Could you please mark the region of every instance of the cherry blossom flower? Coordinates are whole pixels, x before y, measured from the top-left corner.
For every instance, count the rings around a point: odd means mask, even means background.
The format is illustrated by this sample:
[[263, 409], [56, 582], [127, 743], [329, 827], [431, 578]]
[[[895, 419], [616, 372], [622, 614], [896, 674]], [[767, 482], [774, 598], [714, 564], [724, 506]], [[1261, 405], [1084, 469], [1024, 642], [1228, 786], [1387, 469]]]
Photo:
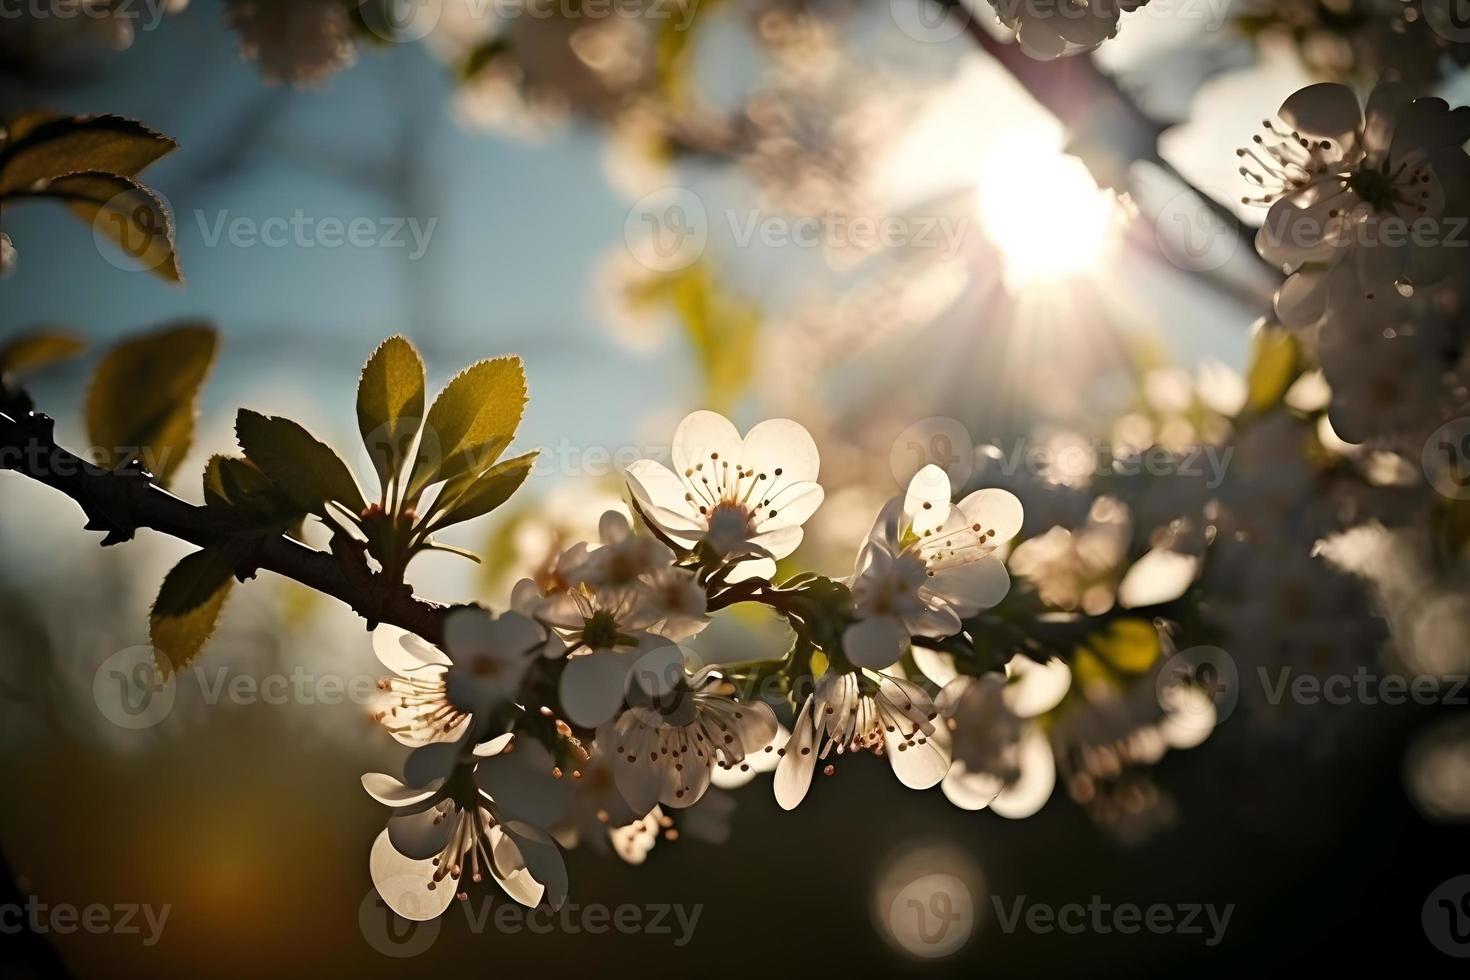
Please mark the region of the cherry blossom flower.
[[734, 564], [726, 580], [732, 582], [775, 575], [775, 561], [792, 553], [803, 539], [802, 526], [823, 501], [823, 490], [816, 482], [821, 460], [810, 434], [798, 423], [785, 419], [768, 420], [755, 426], [743, 439], [728, 419], [711, 411], [698, 411], [686, 417], [676, 430], [672, 448], [673, 471], [653, 460], [638, 460], [628, 467], [627, 476], [632, 495], [650, 524], [677, 545], [691, 549], [701, 545]]
[[[567, 890], [566, 868], [556, 845], [544, 830], [522, 820], [509, 819], [476, 779], [476, 755], [465, 756], [458, 746], [443, 743], [420, 747], [409, 757], [403, 782], [383, 773], [368, 773], [361, 778], [366, 792], [395, 811], [385, 831], [375, 840], [369, 863], [373, 882], [383, 900], [401, 917], [421, 922], [442, 915], [456, 895], [465, 900], [465, 887], [491, 876], [512, 899], [531, 908], [544, 903], [556, 909], [565, 901]], [[508, 735], [475, 752], [487, 758], [500, 753], [511, 741]]]
[[1145, 5], [1149, 0], [1094, 0], [1090, 3], [1085, 0], [989, 0], [1000, 22], [1016, 34], [1016, 40], [1028, 56], [1041, 60], [1049, 60], [1090, 51], [1117, 34], [1121, 13], [1130, 12]]
[[1256, 243], [1261, 256], [1289, 272], [1276, 298], [1276, 313], [1289, 326], [1309, 327], [1335, 310], [1349, 309], [1367, 300], [1411, 295], [1415, 289], [1439, 281], [1450, 271], [1452, 234], [1465, 205], [1454, 191], [1470, 178], [1470, 159], [1461, 148], [1470, 136], [1470, 108], [1451, 109], [1441, 98], [1410, 99], [1400, 84], [1383, 80], [1374, 88], [1364, 109], [1351, 88], [1334, 82], [1309, 85], [1288, 98], [1278, 113], [1286, 129], [1266, 121], [1267, 136], [1255, 136], [1254, 146], [1237, 151], [1246, 164], [1240, 171], [1261, 193], [1245, 201], [1271, 206]]
[[844, 632], [844, 652], [854, 665], [878, 669], [898, 661], [912, 636], [945, 637], [960, 633], [962, 620], [998, 603], [1010, 588], [1005, 564], [992, 553], [1020, 530], [1023, 509], [1015, 495], [1000, 489], [983, 489], [970, 494], [956, 505], [950, 504], [951, 484], [945, 471], [931, 464], [914, 476], [904, 497], [896, 497], [884, 508], [858, 556], [851, 587], [859, 620]]
[[317, 85], [335, 72], [351, 65], [356, 57], [350, 8], [338, 0], [229, 0], [225, 16], [227, 24], [239, 34], [242, 57], [259, 62], [261, 75], [269, 83], [288, 82], [298, 87]]
[[400, 743], [413, 746], [478, 737], [473, 721], [514, 697], [528, 667], [545, 640], [545, 631], [534, 621], [513, 611], [496, 616], [480, 607], [465, 607], [451, 612], [444, 621], [445, 651], [411, 633], [389, 625], [379, 626], [374, 635], [374, 648], [379, 660], [395, 674], [379, 683], [378, 719]]
[[[796, 720], [776, 770], [774, 786], [777, 802], [785, 809], [794, 809], [805, 797], [818, 761], [849, 752], [867, 751], [887, 757], [899, 781], [913, 789], [927, 789], [941, 782], [950, 767], [950, 739], [947, 727], [936, 723], [940, 711], [918, 685], [883, 673], [856, 672], [830, 672], [817, 679], [814, 693], [806, 700]], [[831, 774], [830, 763], [823, 771]]]
[[940, 787], [953, 804], [965, 810], [978, 810], [993, 805], [1002, 816], [1028, 815], [1048, 799], [1055, 780], [1055, 767], [1046, 734], [1033, 719], [1057, 706], [1071, 686], [1071, 672], [1060, 660], [1041, 665], [1023, 657], [1015, 657], [1005, 675], [989, 674], [982, 677], [957, 676], [947, 683], [935, 700], [952, 735], [952, 764]]
[[615, 782], [623, 797], [636, 812], [650, 812], [658, 804], [676, 808], [690, 807], [708, 791], [716, 765], [726, 769], [743, 765], [746, 756], [768, 747], [778, 728], [774, 715], [764, 703], [740, 703], [721, 690], [720, 678], [708, 670], [691, 675], [684, 665], [684, 654], [677, 646], [666, 646], [644, 655], [631, 673], [628, 684], [628, 709], [598, 731], [597, 739], [609, 756]]

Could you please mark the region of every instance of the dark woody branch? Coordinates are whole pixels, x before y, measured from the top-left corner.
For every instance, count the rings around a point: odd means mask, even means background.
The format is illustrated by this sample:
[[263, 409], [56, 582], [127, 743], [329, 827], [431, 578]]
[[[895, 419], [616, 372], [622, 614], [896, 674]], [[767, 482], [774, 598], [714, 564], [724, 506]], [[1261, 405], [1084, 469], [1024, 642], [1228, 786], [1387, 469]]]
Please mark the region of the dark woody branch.
[[245, 527], [228, 511], [192, 504], [162, 489], [141, 466], [127, 466], [115, 471], [105, 470], [60, 447], [54, 439], [54, 420], [32, 410], [26, 395], [0, 387], [0, 469], [13, 471], [55, 489], [77, 502], [87, 517], [86, 529], [104, 532], [103, 546], [130, 541], [138, 528], [148, 528], [204, 548], [223, 548], [236, 559], [236, 574], [243, 582], [263, 568], [345, 603], [367, 621], [369, 629], [383, 622], [406, 629], [436, 644], [441, 642], [444, 607], [414, 595], [409, 586], [389, 580], [369, 567], [361, 546], [340, 535], [334, 536], [331, 553], [317, 550], [292, 538]]

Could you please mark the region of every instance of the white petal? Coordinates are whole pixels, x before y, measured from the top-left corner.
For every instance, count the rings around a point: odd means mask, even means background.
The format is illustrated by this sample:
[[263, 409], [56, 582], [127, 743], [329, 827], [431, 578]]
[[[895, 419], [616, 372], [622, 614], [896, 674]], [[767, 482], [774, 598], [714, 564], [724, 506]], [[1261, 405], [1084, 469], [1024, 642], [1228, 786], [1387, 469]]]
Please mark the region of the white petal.
[[994, 530], [995, 534], [989, 538], [989, 543], [994, 546], [1007, 542], [1019, 532], [1023, 522], [1024, 512], [1020, 500], [1013, 494], [1003, 489], [987, 488], [973, 492], [961, 500], [957, 506], [969, 525], [980, 524], [982, 533]]
[[448, 844], [452, 825], [451, 820], [439, 819], [440, 811], [436, 808], [429, 808], [418, 812], [397, 814], [389, 819], [387, 829], [394, 851], [411, 860], [428, 860], [440, 854]]
[[439, 742], [416, 748], [409, 755], [404, 764], [404, 783], [410, 787], [424, 787], [440, 783], [451, 775], [459, 760], [460, 748], [457, 743]]
[[763, 531], [752, 538], [750, 544], [767, 552], [770, 558], [779, 559], [786, 557], [796, 550], [805, 536], [801, 527], [792, 526], [769, 531]]
[[988, 806], [1004, 788], [1004, 781], [991, 773], [969, 773], [960, 761], [956, 760], [941, 784], [942, 793], [956, 806], [969, 811], [978, 811]]
[[817, 760], [814, 745], [816, 727], [812, 719], [813, 698], [809, 696], [795, 722], [791, 737], [788, 741], [776, 769], [774, 781], [774, 791], [777, 802], [784, 810], [792, 810], [801, 803], [809, 789]]
[[892, 616], [876, 616], [855, 622], [846, 628], [843, 635], [843, 653], [854, 665], [871, 669], [881, 669], [891, 665], [900, 659], [909, 641], [909, 635], [899, 620]]
[[1045, 735], [1034, 728], [1022, 739], [1018, 748], [1018, 760], [1021, 776], [992, 801], [990, 809], [1000, 816], [1010, 819], [1021, 819], [1031, 816], [1042, 808], [1050, 797], [1055, 786], [1056, 773], [1054, 756]]
[[816, 444], [806, 429], [791, 419], [774, 419], [760, 422], [746, 435], [738, 459], [745, 470], [768, 474], [770, 485], [779, 489], [790, 484], [815, 481], [819, 475], [820, 459]]
[[527, 737], [513, 752], [480, 762], [475, 771], [476, 784], [495, 801], [497, 812], [508, 818], [522, 820], [541, 827], [553, 826], [566, 816], [571, 802], [573, 787], [570, 773], [558, 780], [552, 771], [556, 763], [550, 753], [540, 742]]
[[450, 659], [436, 647], [414, 634], [394, 626], [383, 624], [373, 631], [374, 652], [383, 664], [395, 673], [412, 675], [416, 671], [424, 671], [428, 667], [448, 667]]
[[948, 772], [951, 764], [950, 747], [950, 733], [945, 725], [937, 725], [931, 735], [918, 734], [913, 741], [907, 741], [899, 730], [884, 730], [885, 749], [895, 775], [907, 787], [921, 790], [930, 788], [940, 783]]
[[370, 856], [370, 874], [376, 889], [386, 904], [399, 916], [410, 921], [427, 921], [441, 916], [454, 899], [456, 891], [452, 883], [442, 883], [430, 890], [435, 868], [431, 860], [413, 860], [398, 853], [393, 847], [388, 831], [384, 830], [374, 842]]
[[509, 732], [490, 739], [474, 747], [471, 754], [477, 758], [489, 758], [497, 756], [504, 752], [512, 743], [515, 737], [513, 732]]
[[[679, 424], [673, 437], [672, 458], [676, 474], [685, 475], [690, 471], [711, 472], [714, 466], [727, 462], [733, 465], [740, 460], [742, 441], [737, 429], [728, 419], [716, 412], [701, 410], [690, 414]], [[695, 469], [703, 465], [703, 471]]]
[[1287, 125], [1305, 135], [1331, 139], [1340, 143], [1353, 139], [1363, 119], [1362, 110], [1357, 96], [1351, 88], [1343, 84], [1323, 82], [1311, 85], [1297, 91], [1282, 104], [1278, 114]]
[[952, 489], [950, 480], [944, 469], [930, 463], [914, 475], [904, 497], [903, 512], [914, 533], [921, 536], [927, 531], [938, 530], [944, 523], [950, 514]]
[[657, 699], [677, 689], [687, 678], [684, 653], [677, 645], [670, 644], [659, 646], [641, 655], [628, 673], [629, 684], [635, 684], [651, 699]]
[[552, 838], [541, 829], [519, 820], [502, 824], [504, 830], [516, 843], [527, 871], [544, 889], [543, 901], [554, 910], [558, 909], [565, 903], [568, 893], [568, 878], [563, 857]]
[[618, 510], [607, 510], [599, 520], [599, 536], [603, 544], [615, 544], [624, 540], [631, 535], [631, 527], [627, 518]]
[[628, 466], [625, 472], [630, 490], [645, 516], [666, 534], [680, 544], [691, 545], [703, 536], [705, 529], [697, 514], [697, 508], [685, 498], [690, 491], [681, 480], [660, 463], [650, 460], [638, 460]]
[[1165, 549], [1156, 548], [1149, 551], [1129, 568], [1118, 588], [1119, 604], [1125, 608], [1134, 608], [1170, 602], [1182, 596], [1192, 584], [1199, 569], [1199, 561], [1197, 557]]
[[1004, 563], [994, 555], [987, 555], [974, 562], [938, 568], [921, 589], [921, 594], [928, 593], [938, 597], [953, 608], [960, 617], [967, 617], [996, 605], [1007, 595], [1010, 582]]
[[562, 674], [559, 687], [561, 706], [569, 721], [581, 727], [594, 728], [612, 719], [623, 704], [628, 665], [621, 655], [607, 651], [569, 657]]
[[773, 496], [767, 498], [768, 506], [763, 506], [755, 516], [757, 530], [763, 533], [802, 525], [814, 514], [824, 500], [824, 490], [818, 483], [804, 482], [784, 487]]
[[502, 888], [513, 900], [527, 907], [538, 907], [547, 890], [529, 871], [516, 839], [499, 824], [489, 830], [491, 861], [491, 874]]
[[433, 796], [438, 790], [437, 786], [410, 788], [390, 775], [379, 773], [366, 773], [360, 778], [364, 789], [378, 802], [391, 807], [402, 807], [422, 802]]

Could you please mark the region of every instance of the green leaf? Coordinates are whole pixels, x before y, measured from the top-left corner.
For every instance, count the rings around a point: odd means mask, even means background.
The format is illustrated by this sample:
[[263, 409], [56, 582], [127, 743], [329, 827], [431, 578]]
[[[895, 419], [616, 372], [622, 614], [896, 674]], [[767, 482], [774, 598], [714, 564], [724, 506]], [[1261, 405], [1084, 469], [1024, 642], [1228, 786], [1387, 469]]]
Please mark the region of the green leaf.
[[703, 262], [696, 262], [677, 276], [671, 284], [671, 300], [693, 348], [705, 382], [708, 404], [715, 409], [726, 411], [748, 386], [753, 375], [756, 344], [762, 317], [759, 309], [722, 288]]
[[235, 580], [233, 566], [227, 553], [221, 549], [207, 548], [182, 559], [166, 576], [150, 614], [150, 637], [153, 646], [161, 655], [158, 666], [164, 673], [182, 671], [195, 659], [217, 626], [219, 618]]
[[382, 485], [386, 485], [400, 471], [410, 449], [410, 443], [422, 424], [425, 402], [425, 369], [419, 354], [407, 340], [395, 335], [382, 343], [368, 361], [362, 373], [357, 394], [357, 412], [359, 429]]
[[60, 331], [37, 331], [16, 338], [0, 346], [0, 377], [13, 376], [43, 368], [60, 361], [76, 357], [86, 349], [86, 343], [73, 334]]
[[53, 180], [39, 196], [64, 202], [73, 213], [92, 226], [94, 234], [104, 236], [115, 244], [142, 269], [154, 272], [174, 284], [182, 283], [182, 273], [175, 249], [175, 225], [169, 208], [155, 192], [132, 177], [116, 174], [96, 172], [74, 174]]
[[436, 508], [443, 514], [431, 522], [434, 530], [475, 519], [489, 513], [505, 503], [526, 480], [540, 451], [534, 451], [499, 463], [475, 479], [461, 477], [446, 485]]
[[54, 117], [33, 113], [13, 120], [6, 128], [11, 138], [0, 153], [0, 196], [31, 189], [35, 184], [82, 172], [92, 172], [133, 176], [178, 146], [175, 141], [133, 120], [111, 115]]
[[1263, 324], [1252, 337], [1250, 366], [1248, 374], [1248, 392], [1247, 405], [1250, 411], [1261, 412], [1277, 406], [1302, 370], [1299, 344], [1294, 334], [1286, 328], [1278, 325]]
[[279, 487], [247, 459], [215, 455], [210, 458], [203, 476], [203, 492], [206, 505], [215, 509], [228, 510], [240, 517], [246, 526], [277, 529], [299, 535], [301, 520], [308, 512], [298, 505]]
[[316, 439], [303, 427], [289, 419], [265, 416], [242, 408], [237, 416], [236, 432], [239, 443], [247, 458], [276, 484], [294, 503], [305, 511], [326, 517], [326, 501], [337, 501], [356, 513], [362, 513], [366, 504], [350, 471], [332, 449]]
[[98, 367], [88, 392], [85, 412], [89, 439], [104, 465], [115, 469], [137, 453], [159, 481], [165, 484], [183, 461], [192, 441], [199, 390], [208, 373], [216, 351], [217, 332], [206, 324], [190, 323], [170, 327], [122, 342], [108, 353]]
[[520, 422], [526, 401], [526, 385], [523, 367], [519, 357], [509, 356], [478, 362], [454, 378], [439, 395], [430, 410], [416, 456], [409, 493], [412, 498], [433, 483], [450, 480], [467, 472], [482, 472], [492, 466], [511, 441]]

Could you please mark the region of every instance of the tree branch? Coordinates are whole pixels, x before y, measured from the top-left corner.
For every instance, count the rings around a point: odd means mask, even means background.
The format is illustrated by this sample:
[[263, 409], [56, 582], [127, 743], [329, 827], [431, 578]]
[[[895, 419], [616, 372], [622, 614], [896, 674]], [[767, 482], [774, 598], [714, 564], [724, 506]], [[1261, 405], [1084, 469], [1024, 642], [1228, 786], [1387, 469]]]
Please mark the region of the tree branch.
[[1018, 44], [1001, 40], [990, 33], [962, 0], [932, 0], [963, 21], [967, 33], [981, 49], [1007, 71], [1039, 103], [1060, 120], [1071, 134], [1106, 138], [1108, 151], [1115, 159], [1100, 168], [1098, 161], [1086, 161], [1100, 182], [1114, 183], [1116, 176], [1097, 172], [1101, 169], [1121, 169], [1132, 161], [1152, 164], [1181, 187], [1196, 195], [1217, 219], [1238, 238], [1249, 254], [1259, 258], [1255, 249], [1255, 233], [1231, 208], [1198, 189], [1158, 152], [1158, 142], [1166, 127], [1147, 115], [1112, 76], [1098, 68], [1090, 56], [1065, 57], [1052, 61], [1041, 61], [1027, 56]]
[[229, 511], [189, 503], [154, 483], [150, 474], [135, 465], [109, 472], [60, 447], [54, 440], [54, 420], [31, 410], [27, 396], [0, 387], [0, 469], [14, 471], [61, 492], [78, 503], [88, 518], [86, 529], [105, 532], [104, 547], [130, 540], [138, 528], [148, 528], [202, 547], [230, 547], [232, 554], [242, 555], [235, 574], [243, 581], [263, 568], [345, 603], [367, 621], [369, 629], [384, 622], [406, 629], [435, 644], [441, 643], [444, 607], [414, 595], [409, 586], [391, 581], [368, 567], [362, 548], [339, 535], [334, 537], [332, 553], [317, 550], [292, 538], [244, 527]]

